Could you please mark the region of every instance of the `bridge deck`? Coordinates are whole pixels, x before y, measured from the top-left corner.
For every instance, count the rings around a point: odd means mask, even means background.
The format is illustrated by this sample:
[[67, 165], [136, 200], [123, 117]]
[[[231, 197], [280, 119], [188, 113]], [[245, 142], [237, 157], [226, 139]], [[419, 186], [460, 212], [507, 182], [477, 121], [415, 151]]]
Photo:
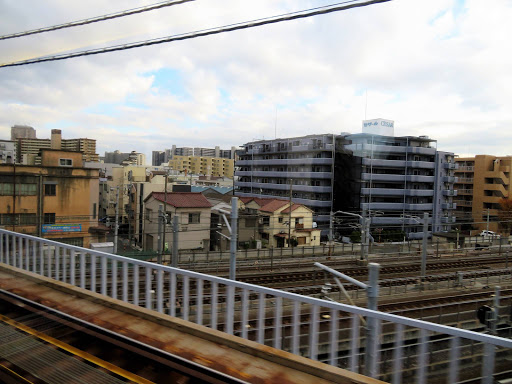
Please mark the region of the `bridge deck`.
[[0, 288], [78, 318], [84, 319], [94, 324], [152, 346], [248, 382], [257, 383], [319, 383], [375, 384], [383, 382], [357, 374], [224, 333], [116, 300], [21, 270], [2, 265], [0, 269]]

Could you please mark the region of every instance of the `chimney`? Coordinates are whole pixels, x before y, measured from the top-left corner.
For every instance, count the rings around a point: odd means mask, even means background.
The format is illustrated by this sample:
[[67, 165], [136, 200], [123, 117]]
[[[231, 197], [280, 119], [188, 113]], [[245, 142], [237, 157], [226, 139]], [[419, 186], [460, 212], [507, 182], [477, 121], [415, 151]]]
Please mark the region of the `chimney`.
[[61, 130], [57, 129], [52, 129], [51, 134], [51, 149], [61, 150], [62, 149], [61, 142], [62, 141], [61, 134]]

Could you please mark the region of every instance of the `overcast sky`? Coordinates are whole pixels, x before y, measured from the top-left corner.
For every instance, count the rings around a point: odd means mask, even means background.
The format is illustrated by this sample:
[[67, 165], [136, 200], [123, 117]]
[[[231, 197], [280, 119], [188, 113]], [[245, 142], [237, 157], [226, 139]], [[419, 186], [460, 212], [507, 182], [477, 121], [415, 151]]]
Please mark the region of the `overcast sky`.
[[[88, 57], [0, 69], [0, 139], [9, 139], [12, 124], [25, 124], [35, 127], [38, 138], [49, 138], [51, 128], [62, 129], [63, 138], [87, 137], [96, 139], [98, 154], [118, 149], [124, 152], [135, 150], [150, 155], [152, 150], [163, 150], [173, 145], [230, 148], [256, 139], [298, 136], [314, 133], [361, 132], [362, 119], [382, 118], [395, 120], [395, 135], [427, 135], [437, 140], [439, 149], [462, 155], [486, 154], [512, 155], [512, 55], [510, 51], [512, 31], [512, 0], [395, 0], [390, 2], [336, 13], [208, 37]], [[192, 2], [105, 22], [32, 36], [0, 41], [0, 61], [8, 62], [46, 55], [155, 38], [300, 10], [334, 3], [323, 0], [197, 0]], [[65, 0], [0, 0], [0, 35], [111, 13], [158, 2], [129, 0], [118, 1], [104, 0], [73, 1]]]

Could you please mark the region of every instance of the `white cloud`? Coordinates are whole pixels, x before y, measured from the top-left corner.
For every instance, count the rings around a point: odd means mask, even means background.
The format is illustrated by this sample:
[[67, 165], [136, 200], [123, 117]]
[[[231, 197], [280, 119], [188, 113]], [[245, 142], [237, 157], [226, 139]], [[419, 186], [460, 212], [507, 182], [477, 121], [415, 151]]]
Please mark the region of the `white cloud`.
[[[512, 124], [512, 113], [507, 104], [512, 97], [510, 68], [512, 63], [507, 44], [512, 28], [507, 20], [511, 6], [509, 2], [466, 1], [463, 8], [456, 8], [456, 0], [396, 0], [388, 3], [313, 18], [174, 43], [64, 61], [0, 69], [0, 135], [7, 139], [10, 125], [21, 123], [34, 125], [40, 137], [48, 137], [51, 127], [62, 127], [64, 137], [75, 135], [96, 138], [99, 152], [116, 149], [141, 151], [147, 154], [176, 144], [190, 146], [240, 145], [255, 138], [296, 136], [316, 132], [359, 131], [366, 108], [368, 118], [379, 117], [394, 119], [399, 135], [428, 135], [438, 140], [440, 148], [457, 152], [509, 154], [508, 141], [487, 135], [489, 129], [506, 129]], [[0, 42], [3, 60], [7, 61], [44, 54], [158, 37], [267, 16], [330, 3], [326, 1], [226, 1], [202, 0], [126, 18], [57, 32]], [[43, 2], [33, 1], [30, 7], [5, 0], [0, 0], [0, 10], [7, 22], [0, 25], [0, 34], [13, 32], [118, 11], [116, 4], [103, 0], [75, 3], [59, 0]], [[158, 78], [155, 71], [169, 69], [179, 74], [183, 95]], [[140, 6], [140, 1], [123, 1], [125, 9]]]

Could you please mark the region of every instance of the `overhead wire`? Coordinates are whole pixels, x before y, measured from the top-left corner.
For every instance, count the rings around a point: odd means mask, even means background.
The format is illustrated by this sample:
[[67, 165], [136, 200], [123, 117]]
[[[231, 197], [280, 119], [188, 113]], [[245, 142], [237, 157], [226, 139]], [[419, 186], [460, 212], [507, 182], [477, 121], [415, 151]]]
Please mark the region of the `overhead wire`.
[[146, 6], [134, 8], [127, 10], [86, 19], [79, 20], [61, 24], [21, 32], [0, 36], [0, 40], [5, 40], [47, 32], [68, 28], [80, 26], [123, 17], [141, 13], [193, 1], [196, 0], [174, 0], [170, 1], [165, 1]]
[[79, 57], [106, 53], [125, 50], [166, 43], [191, 39], [245, 29], [253, 28], [265, 25], [272, 24], [336, 12], [392, 1], [393, 0], [370, 0], [363, 2], [356, 2], [356, 0], [352, 0], [323, 7], [312, 8], [307, 10], [300, 11], [259, 19], [212, 28], [206, 29], [159, 38], [101, 48], [50, 56], [44, 56], [36, 58], [8, 63], [0, 64], [0, 68], [19, 66], [44, 62], [63, 60]]

